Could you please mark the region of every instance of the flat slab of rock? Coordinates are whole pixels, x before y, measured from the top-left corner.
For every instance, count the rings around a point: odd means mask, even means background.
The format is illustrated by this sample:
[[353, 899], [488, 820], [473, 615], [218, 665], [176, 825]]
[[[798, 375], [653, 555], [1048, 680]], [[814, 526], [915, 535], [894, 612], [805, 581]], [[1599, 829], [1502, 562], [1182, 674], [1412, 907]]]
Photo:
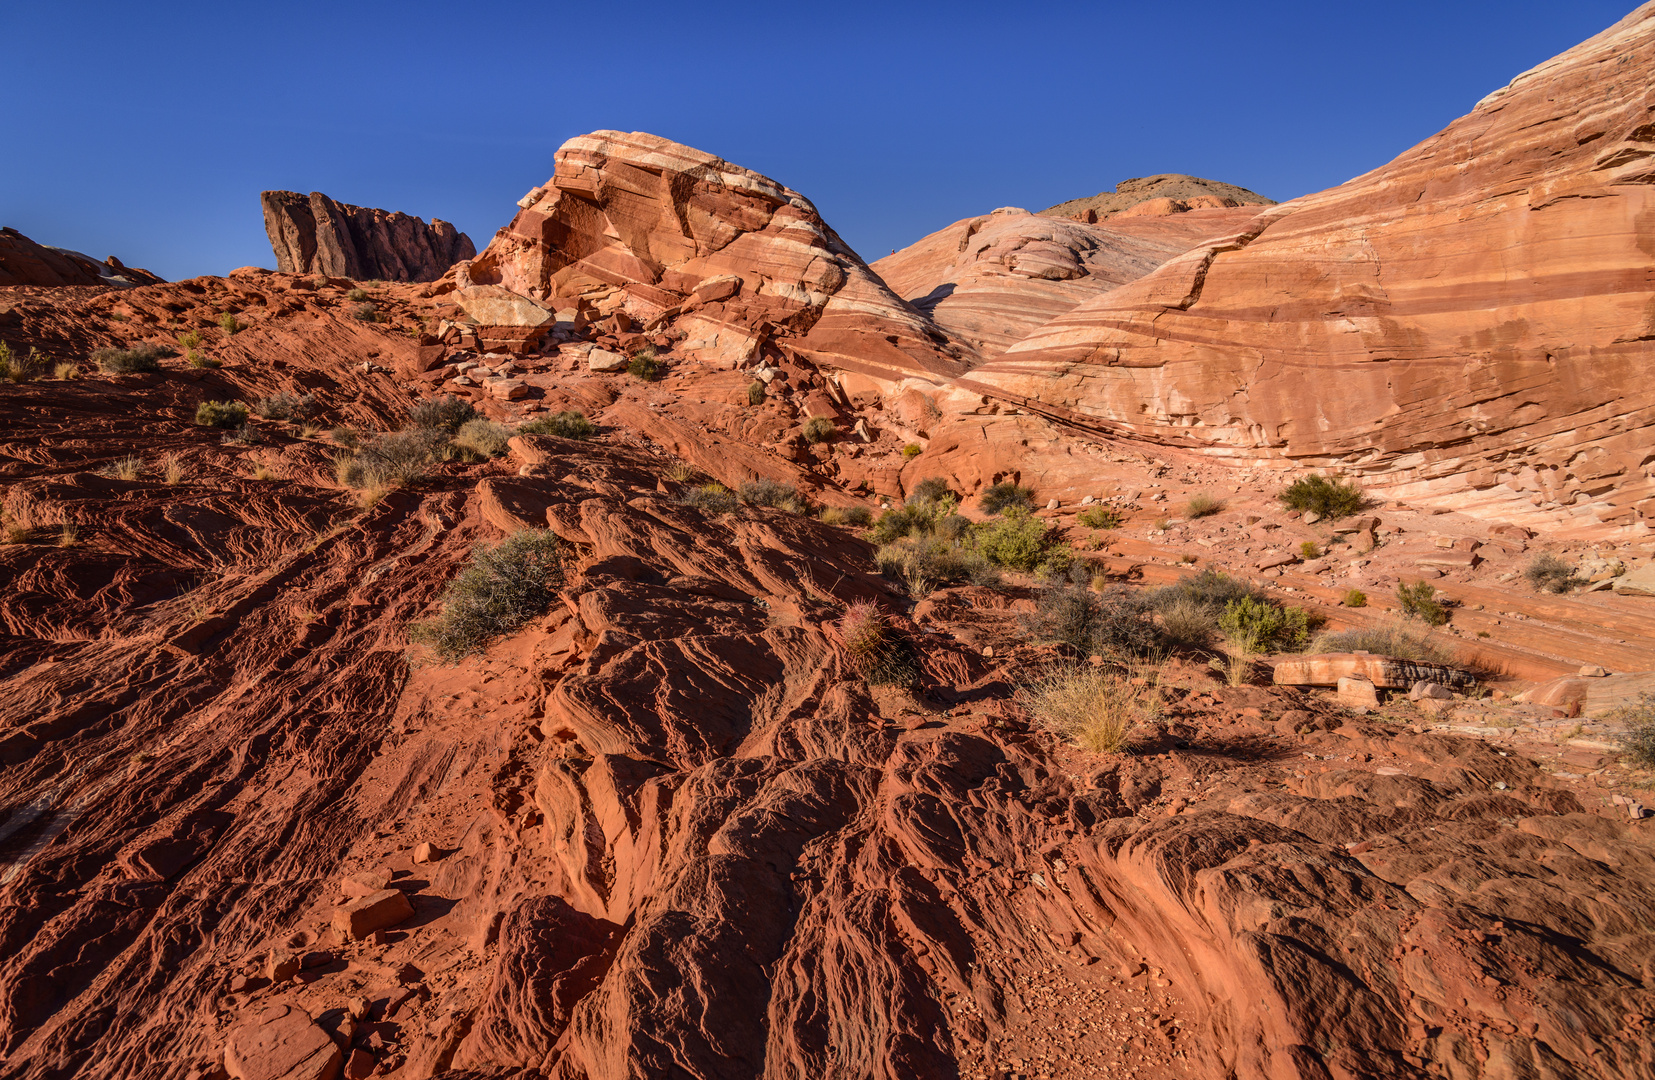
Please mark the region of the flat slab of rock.
[[1478, 556], [1473, 552], [1449, 549], [1440, 550], [1425, 554], [1415, 560], [1417, 565], [1454, 569], [1472, 568], [1480, 561]]
[[1297, 557], [1289, 553], [1284, 553], [1263, 558], [1256, 563], [1256, 567], [1261, 570], [1265, 570], [1288, 565], [1298, 561]]
[[627, 357], [620, 353], [605, 349], [593, 347], [589, 352], [587, 358], [589, 370], [598, 373], [611, 373], [623, 371], [628, 367], [629, 361]]
[[499, 286], [483, 285], [459, 289], [454, 294], [454, 300], [476, 323], [494, 327], [510, 327], [515, 326], [538, 327], [554, 321], [553, 312], [532, 300]]
[[1445, 666], [1363, 653], [1334, 653], [1296, 657], [1277, 661], [1273, 680], [1277, 685], [1338, 686], [1342, 678], [1363, 677], [1379, 688], [1409, 690], [1418, 682], [1432, 682], [1447, 686], [1468, 686], [1474, 681], [1470, 673]]
[[339, 1048], [306, 1012], [287, 1005], [272, 1005], [249, 1022], [232, 1029], [226, 1044], [224, 1058], [225, 1069], [233, 1080], [337, 1080], [344, 1058]]
[[1655, 597], [1655, 563], [1633, 571], [1614, 580], [1612, 589], [1617, 594]]
[[414, 911], [406, 895], [398, 889], [383, 889], [336, 908], [333, 914], [332, 925], [342, 935], [351, 940], [360, 940], [377, 930], [393, 926], [413, 916]]
[[484, 388], [495, 398], [503, 400], [517, 400], [528, 397], [529, 388], [522, 380], [514, 378], [492, 378], [484, 381]]
[[1337, 697], [1340, 703], [1348, 707], [1359, 708], [1377, 708], [1379, 704], [1377, 689], [1374, 683], [1364, 675], [1354, 675], [1340, 678], [1337, 683]]

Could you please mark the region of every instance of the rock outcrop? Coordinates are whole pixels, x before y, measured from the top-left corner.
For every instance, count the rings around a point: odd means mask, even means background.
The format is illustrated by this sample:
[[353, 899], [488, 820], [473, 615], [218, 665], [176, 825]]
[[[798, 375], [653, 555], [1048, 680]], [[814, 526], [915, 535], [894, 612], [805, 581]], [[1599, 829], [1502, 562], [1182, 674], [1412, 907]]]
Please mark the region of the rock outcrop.
[[692, 148], [650, 134], [601, 131], [569, 140], [556, 153], [553, 177], [519, 201], [520, 211], [477, 258], [456, 268], [457, 300], [465, 307], [474, 287], [498, 286], [555, 310], [566, 308], [588, 319], [621, 317], [627, 326], [674, 332], [686, 354], [733, 366], [757, 359], [768, 344], [889, 383], [915, 374], [937, 379], [964, 372], [973, 358], [900, 298], [831, 230], [807, 198], [766, 177]]
[[1041, 215], [1067, 218], [1092, 223], [1120, 216], [1167, 216], [1192, 210], [1274, 205], [1276, 201], [1236, 185], [1179, 174], [1160, 174], [1149, 177], [1123, 180], [1111, 191], [1105, 191], [1093, 196], [1067, 201], [1041, 211]]
[[145, 270], [126, 267], [113, 255], [101, 263], [79, 252], [40, 245], [11, 227], [0, 228], [0, 286], [98, 286], [127, 287], [160, 283], [163, 279]]
[[260, 195], [266, 229], [281, 272], [306, 274], [314, 273], [360, 280], [423, 282], [439, 279], [454, 263], [475, 256], [473, 241], [449, 223], [435, 218], [428, 225], [418, 216], [340, 203], [316, 191], [307, 196], [292, 191], [266, 191]]
[[1655, 73], [1655, 8], [1645, 5], [1612, 28], [1511, 81], [1450, 126], [1385, 166], [1328, 191], [1265, 209], [1250, 225], [1180, 256], [1144, 278], [1099, 296], [1045, 325], [970, 376], [967, 389], [1027, 406], [1078, 426], [1223, 457], [1344, 470], [1395, 496], [1588, 535], [1655, 519], [1655, 461], [1650, 454], [1655, 387], [1645, 375], [1655, 334], [1655, 278], [1649, 221], [1655, 216], [1655, 128], [1649, 84]]

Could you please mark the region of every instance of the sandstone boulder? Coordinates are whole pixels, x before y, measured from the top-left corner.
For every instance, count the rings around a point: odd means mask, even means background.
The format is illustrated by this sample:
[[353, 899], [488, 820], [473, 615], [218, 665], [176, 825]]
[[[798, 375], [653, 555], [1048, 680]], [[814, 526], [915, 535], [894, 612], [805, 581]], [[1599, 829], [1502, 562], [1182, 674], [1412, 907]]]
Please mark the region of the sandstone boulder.
[[1449, 687], [1469, 686], [1474, 680], [1468, 672], [1443, 666], [1364, 653], [1330, 653], [1288, 658], [1275, 662], [1273, 681], [1280, 685], [1337, 686], [1341, 679], [1356, 676], [1364, 677], [1378, 688], [1407, 690], [1422, 681]]
[[233, 1080], [334, 1080], [339, 1076], [343, 1057], [339, 1048], [305, 1011], [279, 1004], [268, 1007], [250, 1021], [233, 1029], [225, 1045], [224, 1058], [225, 1070]]
[[401, 890], [387, 888], [367, 895], [336, 908], [332, 918], [333, 928], [349, 940], [359, 940], [378, 930], [395, 925], [413, 916], [414, 911], [407, 897]]
[[1655, 597], [1655, 562], [1635, 570], [1615, 580], [1612, 589], [1616, 594]]

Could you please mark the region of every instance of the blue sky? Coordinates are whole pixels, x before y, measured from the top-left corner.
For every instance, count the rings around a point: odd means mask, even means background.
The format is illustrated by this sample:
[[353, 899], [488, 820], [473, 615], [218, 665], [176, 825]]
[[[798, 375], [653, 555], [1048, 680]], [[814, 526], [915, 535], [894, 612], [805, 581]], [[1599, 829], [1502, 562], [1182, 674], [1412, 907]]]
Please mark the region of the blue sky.
[[1519, 72], [1602, 30], [1633, 9], [1629, 0], [1552, 2], [1226, 3], [861, 4], [453, 3], [60, 3], [0, 4], [0, 39], [8, 44], [0, 139], [10, 149], [0, 173], [0, 220], [41, 242], [119, 258], [172, 279], [272, 263], [257, 193], [279, 187], [456, 222], [482, 247], [515, 210], [515, 199], [550, 176], [553, 152], [568, 137], [599, 128], [653, 131], [758, 170], [808, 195], [842, 236], [870, 261], [956, 219], [1007, 204], [1035, 209], [1099, 191], [1126, 177], [1177, 171], [1233, 182], [1281, 200], [1328, 187], [1383, 163], [1442, 127]]

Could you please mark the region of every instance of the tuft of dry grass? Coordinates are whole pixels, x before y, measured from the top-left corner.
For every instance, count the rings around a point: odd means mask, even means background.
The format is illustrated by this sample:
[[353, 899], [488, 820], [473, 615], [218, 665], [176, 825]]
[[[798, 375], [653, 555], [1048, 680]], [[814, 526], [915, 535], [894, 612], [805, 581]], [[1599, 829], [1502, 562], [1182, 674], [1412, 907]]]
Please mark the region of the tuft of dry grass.
[[1186, 508], [1186, 516], [1192, 520], [1214, 515], [1223, 511], [1226, 505], [1225, 501], [1209, 493], [1203, 492], [1198, 492], [1190, 498]]
[[252, 474], [252, 478], [260, 481], [265, 481], [279, 478], [279, 474], [273, 469], [262, 463], [255, 466]]
[[184, 479], [187, 473], [181, 455], [176, 452], [169, 452], [161, 459], [161, 466], [164, 482], [169, 485], [176, 485]]
[[1135, 729], [1154, 715], [1155, 707], [1145, 687], [1135, 686], [1125, 677], [1100, 665], [1074, 662], [1056, 667], [1018, 689], [1018, 700], [1040, 727], [1066, 738], [1077, 747], [1095, 753], [1121, 753], [1131, 748]]
[[113, 462], [103, 470], [105, 476], [125, 481], [134, 481], [140, 478], [144, 470], [144, 464], [141, 458], [135, 455], [130, 455]]
[[77, 364], [70, 362], [60, 362], [54, 366], [54, 378], [61, 381], [70, 381], [80, 378], [80, 370]]
[[698, 478], [699, 474], [694, 467], [683, 461], [676, 461], [665, 469], [663, 473], [665, 479], [677, 483], [689, 483]]
[[78, 527], [73, 523], [65, 522], [62, 526], [57, 546], [65, 548], [74, 546], [78, 540]]

